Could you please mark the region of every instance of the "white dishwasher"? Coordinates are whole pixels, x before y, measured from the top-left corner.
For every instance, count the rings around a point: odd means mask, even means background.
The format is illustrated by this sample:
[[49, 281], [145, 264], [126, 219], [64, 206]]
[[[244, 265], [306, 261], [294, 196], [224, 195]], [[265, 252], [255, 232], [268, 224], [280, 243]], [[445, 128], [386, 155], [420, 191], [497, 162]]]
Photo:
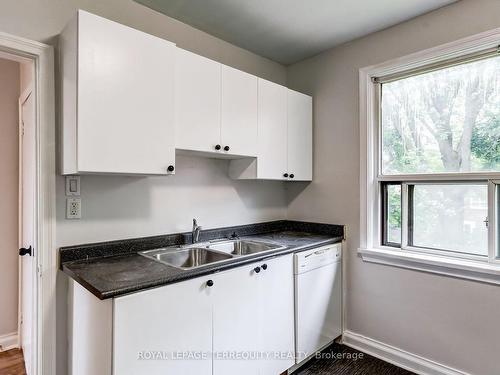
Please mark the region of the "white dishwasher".
[[295, 299], [295, 347], [297, 364], [307, 359], [330, 343], [342, 333], [342, 263], [341, 244], [338, 243], [300, 252], [294, 255]]

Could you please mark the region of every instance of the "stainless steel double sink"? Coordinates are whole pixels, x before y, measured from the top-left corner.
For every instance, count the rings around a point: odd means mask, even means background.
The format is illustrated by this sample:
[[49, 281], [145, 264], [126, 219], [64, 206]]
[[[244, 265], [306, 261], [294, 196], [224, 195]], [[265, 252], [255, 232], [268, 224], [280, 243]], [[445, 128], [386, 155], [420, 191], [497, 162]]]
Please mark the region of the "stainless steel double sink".
[[283, 249], [285, 247], [275, 243], [257, 240], [234, 239], [236, 240], [224, 240], [190, 245], [183, 247], [157, 249], [140, 252], [140, 254], [146, 257], [183, 270], [193, 269], [222, 262], [228, 261], [235, 258], [249, 256], [254, 254]]

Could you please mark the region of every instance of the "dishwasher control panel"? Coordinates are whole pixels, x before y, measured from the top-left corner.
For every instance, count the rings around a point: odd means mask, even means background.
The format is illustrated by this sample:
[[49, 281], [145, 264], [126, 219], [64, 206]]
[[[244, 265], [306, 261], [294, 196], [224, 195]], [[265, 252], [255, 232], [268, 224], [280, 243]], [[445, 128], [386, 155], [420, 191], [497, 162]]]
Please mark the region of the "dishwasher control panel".
[[297, 274], [321, 267], [331, 263], [341, 261], [342, 254], [341, 253], [341, 242], [336, 244], [332, 244], [304, 251], [295, 254], [294, 259], [295, 273]]

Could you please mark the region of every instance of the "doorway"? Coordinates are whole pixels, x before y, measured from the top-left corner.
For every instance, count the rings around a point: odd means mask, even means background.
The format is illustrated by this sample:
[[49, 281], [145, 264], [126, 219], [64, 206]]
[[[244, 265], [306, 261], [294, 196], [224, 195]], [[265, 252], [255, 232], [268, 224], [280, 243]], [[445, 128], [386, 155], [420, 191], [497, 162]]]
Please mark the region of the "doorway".
[[[21, 63], [30, 63], [31, 92], [23, 89], [15, 104], [18, 122], [21, 116], [24, 122], [23, 137], [31, 138], [29, 142], [23, 139], [21, 148], [20, 128], [15, 129], [19, 142], [11, 141], [18, 146], [17, 163], [9, 165], [18, 167], [17, 176], [22, 185], [18, 185], [17, 198], [12, 200], [17, 209], [17, 219], [11, 216], [8, 222], [17, 224], [18, 228], [25, 225], [25, 218], [33, 216], [32, 225], [28, 226], [18, 233], [16, 246], [11, 246], [9, 254], [14, 254], [20, 268], [18, 275], [18, 289], [14, 288], [18, 293], [18, 319], [17, 334], [7, 336], [10, 340], [4, 345], [0, 342], [4, 351], [0, 351], [0, 359], [8, 346], [21, 349], [29, 352], [28, 356], [24, 355], [29, 375], [56, 374], [56, 288], [57, 260], [55, 244], [55, 178], [56, 174], [55, 161], [55, 103], [54, 50], [51, 46], [6, 33], [0, 31], [0, 58]], [[24, 167], [27, 160], [31, 160], [33, 173], [19, 167], [20, 159]], [[27, 201], [22, 205], [19, 199], [28, 196]], [[23, 181], [23, 175], [29, 175], [30, 179]], [[24, 277], [31, 277], [31, 281], [24, 282]], [[15, 363], [19, 356], [9, 358]], [[22, 262], [18, 255], [24, 254]], [[32, 188], [23, 189], [31, 184]], [[9, 304], [12, 309], [15, 302]], [[18, 372], [7, 372], [14, 375]], [[0, 367], [2, 374], [6, 372]], [[31, 199], [33, 204], [27, 204]], [[7, 201], [1, 198], [0, 202]], [[16, 270], [15, 266], [9, 269]]]
[[6, 53], [0, 53], [0, 129], [1, 136], [0, 159], [0, 172], [2, 176], [0, 184], [0, 220], [2, 224], [0, 234], [4, 240], [0, 244], [0, 293], [2, 300], [0, 307], [0, 368], [2, 372], [17, 375], [34, 375], [36, 370], [36, 353], [33, 348], [36, 337], [37, 317], [35, 297], [37, 289], [35, 239], [37, 197], [36, 196], [36, 108], [33, 90], [34, 64], [30, 59]]

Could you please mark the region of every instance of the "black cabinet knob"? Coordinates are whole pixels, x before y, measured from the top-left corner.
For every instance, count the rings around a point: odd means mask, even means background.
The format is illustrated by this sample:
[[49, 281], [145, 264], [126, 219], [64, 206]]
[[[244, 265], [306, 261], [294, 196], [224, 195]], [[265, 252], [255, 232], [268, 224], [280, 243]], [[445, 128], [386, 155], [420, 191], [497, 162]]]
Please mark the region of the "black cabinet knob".
[[289, 176], [288, 173], [284, 173], [283, 176], [283, 177], [287, 178]]
[[220, 150], [221, 149], [221, 145], [217, 144], [215, 147], [215, 150]]
[[225, 146], [224, 149], [224, 151], [229, 151], [230, 149], [230, 147], [229, 146]]
[[264, 270], [267, 270], [268, 267], [267, 264], [264, 264], [260, 267]]
[[172, 172], [173, 172], [175, 168], [173, 165], [169, 165], [171, 166], [168, 166], [167, 171]]
[[290, 178], [294, 178], [294, 174], [290, 174]]
[[31, 257], [32, 253], [32, 248], [31, 246], [28, 248], [20, 248], [19, 251], [19, 255], [21, 256], [30, 255]]
[[206, 284], [208, 287], [212, 287], [214, 284], [213, 280], [208, 280], [206, 283]]
[[254, 270], [255, 273], [259, 273], [261, 270], [261, 268], [259, 267], [255, 267]]

